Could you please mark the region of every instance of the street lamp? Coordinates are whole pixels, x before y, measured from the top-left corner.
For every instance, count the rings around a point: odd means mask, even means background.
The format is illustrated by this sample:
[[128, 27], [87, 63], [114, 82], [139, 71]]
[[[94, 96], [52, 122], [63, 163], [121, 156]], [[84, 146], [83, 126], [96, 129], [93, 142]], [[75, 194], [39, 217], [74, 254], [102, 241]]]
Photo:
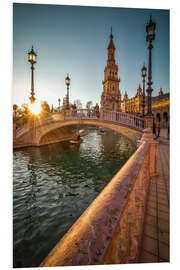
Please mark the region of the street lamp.
[[68, 73], [67, 76], [65, 80], [67, 87], [67, 94], [66, 105], [66, 109], [69, 110], [69, 91], [70, 79]]
[[[30, 52], [28, 52], [28, 60], [31, 64], [31, 68], [32, 72], [31, 77], [31, 97], [29, 98], [30, 100], [31, 105], [35, 106], [33, 104], [35, 103], [35, 99], [34, 94], [35, 96], [34, 89], [34, 65], [36, 62], [36, 58], [37, 54], [34, 52], [33, 47], [32, 45], [32, 48]], [[32, 119], [32, 143], [35, 143], [36, 129], [36, 117], [34, 113], [33, 112]], [[33, 107], [32, 112], [34, 109]]]
[[58, 98], [59, 110], [60, 113], [60, 104], [61, 100], [62, 99]]
[[34, 94], [35, 96], [34, 89], [34, 65], [36, 62], [36, 57], [38, 55], [34, 52], [33, 47], [32, 45], [32, 48], [30, 52], [28, 52], [28, 60], [31, 64], [31, 68], [32, 72], [31, 77], [31, 97], [29, 98], [32, 105], [33, 103], [34, 105], [35, 99]]
[[142, 117], [144, 117], [145, 113], [145, 84], [146, 70], [147, 70], [144, 64], [142, 68], [143, 69], [141, 69], [143, 81], [143, 95], [142, 110]]
[[148, 73], [148, 87], [147, 91], [148, 95], [148, 109], [147, 114], [148, 116], [152, 116], [151, 103], [151, 98], [152, 92], [153, 90], [151, 86], [152, 84], [152, 58], [151, 51], [153, 47], [152, 42], [155, 38], [155, 31], [156, 25], [153, 21], [152, 23], [152, 18], [150, 15], [150, 19], [149, 22], [146, 26], [146, 33], [147, 31], [146, 41], [149, 42], [149, 48], [148, 46], [149, 52], [149, 56]]

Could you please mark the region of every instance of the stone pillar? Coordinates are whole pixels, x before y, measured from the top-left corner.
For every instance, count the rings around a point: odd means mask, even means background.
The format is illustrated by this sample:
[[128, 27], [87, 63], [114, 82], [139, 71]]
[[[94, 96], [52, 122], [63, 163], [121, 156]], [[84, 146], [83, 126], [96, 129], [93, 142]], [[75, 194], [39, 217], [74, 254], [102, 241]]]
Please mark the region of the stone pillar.
[[157, 148], [158, 142], [155, 140], [154, 139], [153, 133], [151, 128], [147, 128], [143, 130], [143, 134], [144, 133], [140, 141], [140, 144], [144, 142], [148, 142], [150, 145], [150, 151], [149, 156], [150, 154], [149, 164], [150, 162], [149, 167], [150, 177], [158, 175], [157, 174]]
[[103, 120], [103, 108], [100, 108], [100, 120]]
[[145, 116], [146, 122], [146, 128], [150, 128], [153, 129], [153, 116], [149, 116], [147, 115]]

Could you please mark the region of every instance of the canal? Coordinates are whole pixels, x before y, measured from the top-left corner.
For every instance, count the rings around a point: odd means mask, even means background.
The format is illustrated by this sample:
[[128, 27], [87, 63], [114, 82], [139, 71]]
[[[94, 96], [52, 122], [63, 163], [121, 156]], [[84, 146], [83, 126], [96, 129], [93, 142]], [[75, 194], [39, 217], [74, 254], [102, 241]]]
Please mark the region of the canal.
[[67, 142], [63, 142], [39, 147], [32, 147], [15, 150], [13, 156], [13, 267], [33, 267], [38, 266], [51, 250], [83, 212], [135, 151], [136, 149], [127, 139], [111, 131], [100, 132], [100, 130], [89, 126], [88, 133], [83, 138], [83, 142], [79, 145], [73, 145]]

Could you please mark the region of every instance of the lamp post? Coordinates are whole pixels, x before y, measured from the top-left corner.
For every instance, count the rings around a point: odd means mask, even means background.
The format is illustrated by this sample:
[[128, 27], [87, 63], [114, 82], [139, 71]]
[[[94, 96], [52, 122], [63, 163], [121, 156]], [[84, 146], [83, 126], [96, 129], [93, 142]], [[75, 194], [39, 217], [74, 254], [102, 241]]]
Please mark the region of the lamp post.
[[69, 110], [69, 91], [70, 79], [68, 73], [67, 76], [65, 80], [67, 87], [67, 94], [66, 105], [66, 109]]
[[28, 60], [31, 64], [31, 71], [32, 69], [31, 78], [31, 97], [29, 98], [32, 105], [33, 103], [34, 105], [35, 99], [34, 94], [35, 96], [34, 89], [34, 65], [36, 62], [36, 56], [38, 55], [34, 52], [33, 45], [32, 48], [30, 52], [28, 52]]
[[61, 100], [62, 99], [58, 98], [59, 110], [60, 113], [60, 104]]
[[149, 42], [148, 51], [149, 49], [149, 56], [148, 73], [148, 87], [147, 91], [148, 95], [148, 109], [147, 114], [148, 116], [152, 116], [151, 103], [151, 98], [152, 92], [153, 90], [151, 86], [152, 84], [152, 57], [151, 52], [153, 47], [152, 42], [155, 38], [155, 32], [156, 24], [152, 22], [152, 18], [150, 15], [150, 19], [149, 22], [146, 26], [146, 33], [147, 31], [146, 41]]
[[144, 65], [141, 70], [142, 74], [143, 82], [143, 95], [142, 110], [142, 117], [144, 117], [145, 113], [145, 84], [146, 70], [147, 70], [145, 66], [146, 65]]
[[[28, 52], [28, 60], [31, 64], [31, 71], [32, 69], [31, 78], [31, 95], [29, 99], [30, 99], [30, 103], [33, 104], [35, 103], [35, 99], [34, 94], [35, 96], [34, 87], [34, 65], [36, 62], [36, 58], [37, 54], [34, 52], [33, 45], [32, 48], [30, 52]], [[32, 141], [33, 145], [35, 143], [36, 129], [36, 117], [33, 113], [32, 120]]]

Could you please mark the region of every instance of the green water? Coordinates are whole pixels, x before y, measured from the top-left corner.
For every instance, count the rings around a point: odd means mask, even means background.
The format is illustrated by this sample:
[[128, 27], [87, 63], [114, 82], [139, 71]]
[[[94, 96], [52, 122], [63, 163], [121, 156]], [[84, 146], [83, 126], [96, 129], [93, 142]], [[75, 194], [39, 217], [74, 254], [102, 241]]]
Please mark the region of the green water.
[[83, 137], [83, 142], [79, 145], [72, 145], [67, 142], [54, 144], [38, 147], [25, 148], [14, 151], [13, 160], [13, 267], [29, 267], [38, 266], [54, 246], [62, 237], [98, 194], [119, 170], [132, 154], [136, 148], [125, 138], [111, 131], [100, 133], [97, 129], [91, 128], [86, 136]]

